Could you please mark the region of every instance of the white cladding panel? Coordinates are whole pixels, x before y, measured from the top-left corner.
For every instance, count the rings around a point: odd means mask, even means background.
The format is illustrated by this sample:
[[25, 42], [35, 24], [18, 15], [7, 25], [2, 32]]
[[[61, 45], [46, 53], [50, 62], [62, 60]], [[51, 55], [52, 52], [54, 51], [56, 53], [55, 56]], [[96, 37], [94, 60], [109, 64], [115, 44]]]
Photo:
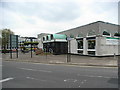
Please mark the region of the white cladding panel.
[[119, 48], [118, 42], [119, 40], [118, 39], [114, 39], [113, 37], [113, 39], [109, 39], [105, 37], [99, 37], [101, 38], [100, 42], [101, 40], [100, 44], [99, 48], [101, 48], [99, 50], [101, 51], [98, 51], [100, 55], [104, 56], [105, 55], [115, 55], [113, 54], [117, 55], [119, 54], [118, 51], [118, 46]]
[[76, 39], [72, 39], [70, 42], [70, 47], [72, 55], [73, 54], [77, 54], [77, 43]]

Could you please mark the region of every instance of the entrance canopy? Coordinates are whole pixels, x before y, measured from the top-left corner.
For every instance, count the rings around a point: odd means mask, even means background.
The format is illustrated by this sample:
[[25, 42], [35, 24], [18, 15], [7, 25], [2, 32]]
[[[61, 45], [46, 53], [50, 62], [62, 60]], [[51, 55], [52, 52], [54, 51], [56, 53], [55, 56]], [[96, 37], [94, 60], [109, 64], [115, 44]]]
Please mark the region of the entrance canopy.
[[62, 34], [52, 34], [51, 37], [51, 39], [66, 39], [68, 37], [66, 35]]

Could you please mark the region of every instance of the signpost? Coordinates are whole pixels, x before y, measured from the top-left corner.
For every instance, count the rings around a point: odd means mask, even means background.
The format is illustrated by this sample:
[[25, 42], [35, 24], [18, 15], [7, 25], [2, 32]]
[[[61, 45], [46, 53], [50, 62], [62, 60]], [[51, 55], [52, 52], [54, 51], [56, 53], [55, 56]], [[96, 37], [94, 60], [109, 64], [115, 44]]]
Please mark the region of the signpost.
[[10, 57], [12, 60], [12, 49], [16, 49], [16, 56], [18, 59], [18, 35], [14, 35], [10, 34]]
[[70, 42], [71, 38], [67, 38], [68, 44], [68, 49], [67, 58], [67, 62], [71, 62], [71, 53], [70, 55], [71, 51], [70, 49], [71, 49], [70, 45], [71, 47]]
[[32, 38], [30, 38], [31, 44], [31, 59], [32, 57], [32, 40], [33, 42]]

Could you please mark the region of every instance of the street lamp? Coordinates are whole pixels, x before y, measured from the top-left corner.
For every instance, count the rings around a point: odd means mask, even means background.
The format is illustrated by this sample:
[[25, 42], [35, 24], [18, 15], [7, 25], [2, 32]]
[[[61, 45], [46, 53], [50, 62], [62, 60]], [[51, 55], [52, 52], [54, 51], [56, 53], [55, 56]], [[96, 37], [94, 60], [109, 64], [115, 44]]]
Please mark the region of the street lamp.
[[68, 49], [67, 58], [67, 62], [71, 62], [71, 53], [70, 55], [71, 51], [70, 49], [71, 49], [70, 45], [71, 47], [70, 42], [71, 38], [67, 38], [68, 45]]

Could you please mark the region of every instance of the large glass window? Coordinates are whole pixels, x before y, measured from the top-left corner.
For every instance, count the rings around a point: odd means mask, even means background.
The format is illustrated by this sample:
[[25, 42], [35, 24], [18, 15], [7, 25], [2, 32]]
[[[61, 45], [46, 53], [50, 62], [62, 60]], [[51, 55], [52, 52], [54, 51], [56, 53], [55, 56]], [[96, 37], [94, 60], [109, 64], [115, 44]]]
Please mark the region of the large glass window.
[[83, 40], [79, 40], [78, 43], [78, 49], [83, 49]]
[[88, 49], [95, 49], [95, 40], [88, 40]]

